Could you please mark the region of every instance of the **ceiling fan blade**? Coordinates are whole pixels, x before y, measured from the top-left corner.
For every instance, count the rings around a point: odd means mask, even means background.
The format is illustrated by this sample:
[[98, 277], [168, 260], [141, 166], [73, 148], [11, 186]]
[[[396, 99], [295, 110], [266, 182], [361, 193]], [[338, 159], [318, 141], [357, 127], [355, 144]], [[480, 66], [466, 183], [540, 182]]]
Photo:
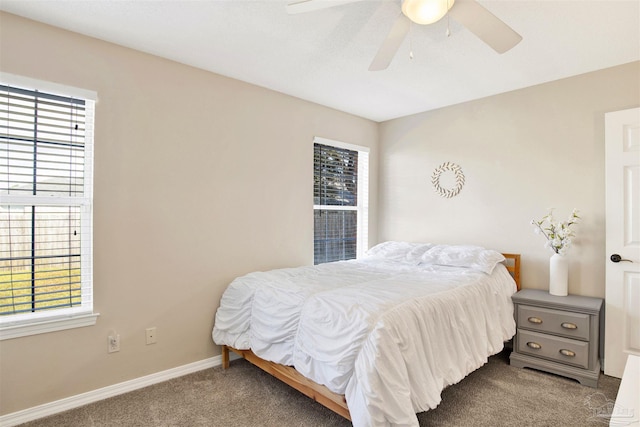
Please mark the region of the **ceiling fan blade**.
[[400, 14], [393, 24], [392, 28], [374, 58], [369, 67], [369, 71], [378, 71], [386, 69], [389, 65], [406, 36], [410, 28], [411, 21], [403, 14]]
[[456, 0], [449, 12], [450, 16], [464, 26], [492, 48], [499, 53], [503, 53], [511, 49], [521, 41], [522, 37], [506, 24], [484, 7], [474, 0]]
[[304, 13], [333, 7], [341, 5], [346, 4], [362, 1], [363, 0], [298, 0], [287, 4], [286, 9], [287, 13], [291, 14]]

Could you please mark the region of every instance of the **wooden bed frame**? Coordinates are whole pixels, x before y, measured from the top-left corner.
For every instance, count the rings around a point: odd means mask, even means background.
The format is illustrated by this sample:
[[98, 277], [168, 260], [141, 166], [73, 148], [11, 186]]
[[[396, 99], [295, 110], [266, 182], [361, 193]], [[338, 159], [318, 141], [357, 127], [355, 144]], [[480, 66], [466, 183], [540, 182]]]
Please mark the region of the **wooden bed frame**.
[[[224, 345], [222, 347], [222, 367], [225, 369], [229, 368], [229, 361], [230, 351], [236, 354], [297, 390], [317, 402], [345, 418], [351, 421], [349, 409], [344, 395], [334, 393], [325, 386], [318, 384], [302, 375], [292, 367], [264, 360], [257, 356], [250, 350], [240, 350]], [[517, 290], [521, 290], [520, 277], [520, 254], [511, 254], [503, 253], [506, 259], [505, 264], [509, 272], [516, 282]]]

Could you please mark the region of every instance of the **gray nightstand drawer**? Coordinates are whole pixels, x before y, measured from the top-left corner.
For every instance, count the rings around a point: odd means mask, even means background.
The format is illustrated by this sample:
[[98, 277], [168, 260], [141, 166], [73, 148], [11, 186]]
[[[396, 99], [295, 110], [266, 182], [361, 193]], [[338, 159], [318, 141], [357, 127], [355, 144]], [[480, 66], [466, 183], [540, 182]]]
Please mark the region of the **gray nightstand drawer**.
[[587, 314], [570, 312], [523, 305], [518, 305], [517, 323], [519, 327], [537, 331], [550, 333], [584, 340], [586, 341], [590, 339], [590, 332], [589, 328], [590, 322], [590, 316]]
[[589, 364], [589, 343], [587, 342], [538, 333], [519, 329], [518, 332], [517, 352], [527, 354], [581, 367], [587, 369]]

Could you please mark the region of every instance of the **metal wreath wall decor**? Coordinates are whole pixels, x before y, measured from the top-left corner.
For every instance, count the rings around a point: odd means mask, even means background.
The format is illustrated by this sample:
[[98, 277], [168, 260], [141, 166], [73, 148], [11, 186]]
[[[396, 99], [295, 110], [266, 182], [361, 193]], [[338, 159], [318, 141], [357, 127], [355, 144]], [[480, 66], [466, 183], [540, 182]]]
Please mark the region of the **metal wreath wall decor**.
[[[436, 193], [443, 197], [448, 198], [456, 196], [462, 188], [465, 182], [465, 177], [460, 166], [454, 163], [446, 162], [436, 168], [432, 175], [431, 179]], [[440, 175], [446, 171], [452, 171], [455, 175], [455, 187], [448, 189], [443, 188], [440, 184]]]

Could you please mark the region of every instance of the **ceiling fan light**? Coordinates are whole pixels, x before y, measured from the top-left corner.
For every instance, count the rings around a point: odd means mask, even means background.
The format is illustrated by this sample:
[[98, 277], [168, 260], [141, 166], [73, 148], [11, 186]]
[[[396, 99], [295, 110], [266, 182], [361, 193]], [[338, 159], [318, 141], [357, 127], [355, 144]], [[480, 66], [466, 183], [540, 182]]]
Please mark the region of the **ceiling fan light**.
[[453, 5], [455, 0], [404, 0], [402, 4], [402, 12], [413, 22], [424, 25], [435, 23], [443, 17]]

